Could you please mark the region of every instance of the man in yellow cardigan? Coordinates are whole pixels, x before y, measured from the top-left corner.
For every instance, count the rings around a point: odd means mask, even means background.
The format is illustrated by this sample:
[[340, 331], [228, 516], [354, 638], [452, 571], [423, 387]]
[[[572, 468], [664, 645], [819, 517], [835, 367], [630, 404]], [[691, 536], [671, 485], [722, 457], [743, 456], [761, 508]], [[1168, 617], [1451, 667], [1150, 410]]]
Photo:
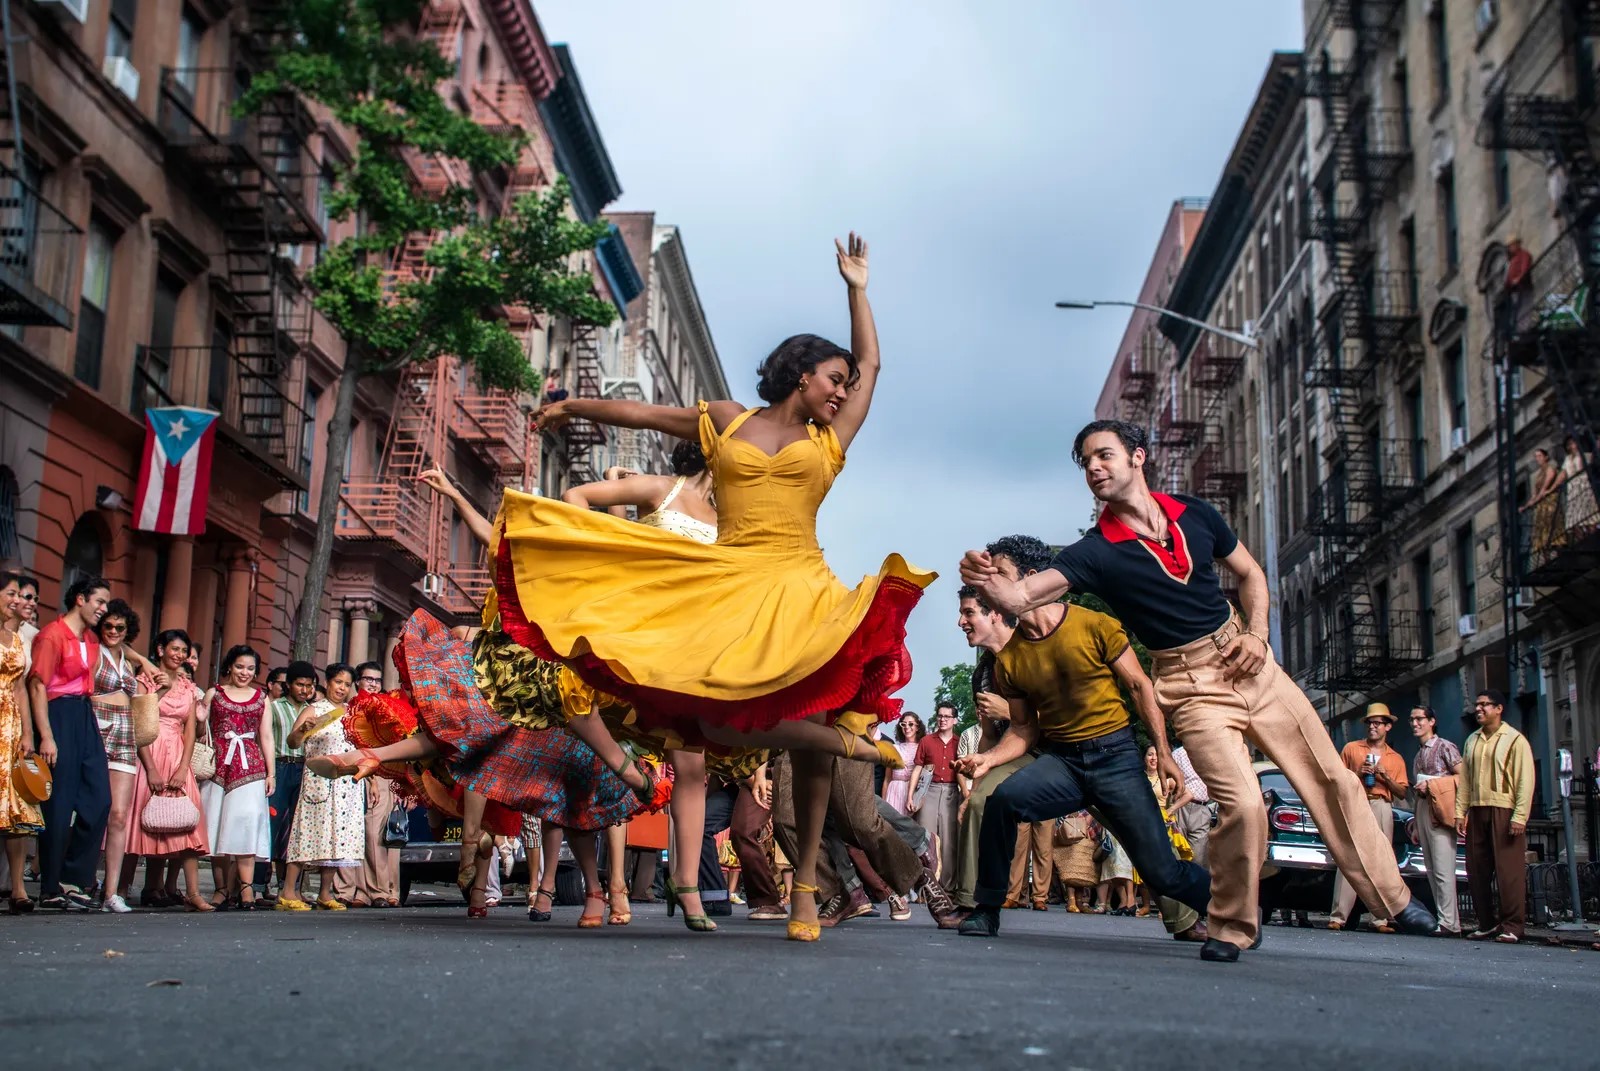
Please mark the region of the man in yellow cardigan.
[[[1475, 709], [1480, 728], [1468, 736], [1461, 751], [1463, 756], [1455, 808], [1457, 831], [1466, 838], [1466, 861], [1470, 892], [1480, 925], [1467, 939], [1516, 944], [1525, 934], [1526, 824], [1531, 808], [1534, 785], [1534, 758], [1526, 737], [1503, 721], [1505, 696], [1494, 689], [1485, 689], [1476, 696]], [[1498, 889], [1498, 913], [1495, 908], [1494, 893]]]

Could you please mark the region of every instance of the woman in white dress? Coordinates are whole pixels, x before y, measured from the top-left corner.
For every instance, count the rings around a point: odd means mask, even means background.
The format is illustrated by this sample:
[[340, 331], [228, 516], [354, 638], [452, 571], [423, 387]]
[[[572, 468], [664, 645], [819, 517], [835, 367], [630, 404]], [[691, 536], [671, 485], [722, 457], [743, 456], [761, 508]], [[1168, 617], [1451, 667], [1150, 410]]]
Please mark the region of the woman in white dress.
[[1587, 470], [1587, 461], [1577, 439], [1569, 435], [1565, 441], [1565, 455], [1561, 467], [1560, 486], [1565, 486], [1565, 535], [1568, 543], [1576, 542], [1588, 534], [1600, 521], [1600, 511]]
[[266, 694], [253, 683], [259, 671], [260, 658], [250, 646], [238, 645], [226, 652], [221, 665], [222, 681], [206, 697], [211, 735], [216, 751], [216, 775], [201, 788], [217, 881], [218, 906], [252, 909], [257, 905], [252, 881], [256, 860], [271, 857], [269, 798], [275, 781], [272, 719], [267, 711]]
[[[302, 911], [311, 909], [303, 897], [301, 882], [305, 867], [317, 867], [320, 871], [319, 897], [315, 905], [326, 910], [345, 910], [332, 892], [335, 869], [361, 866], [365, 852], [365, 786], [348, 778], [330, 779], [313, 772], [308, 761], [290, 834], [284, 889], [277, 902], [277, 910]], [[353, 689], [354, 671], [347, 665], [337, 662], [326, 669], [326, 697], [311, 704], [293, 725], [287, 741], [291, 748], [303, 747], [307, 759], [350, 751], [353, 747], [342, 726], [343, 708]]]

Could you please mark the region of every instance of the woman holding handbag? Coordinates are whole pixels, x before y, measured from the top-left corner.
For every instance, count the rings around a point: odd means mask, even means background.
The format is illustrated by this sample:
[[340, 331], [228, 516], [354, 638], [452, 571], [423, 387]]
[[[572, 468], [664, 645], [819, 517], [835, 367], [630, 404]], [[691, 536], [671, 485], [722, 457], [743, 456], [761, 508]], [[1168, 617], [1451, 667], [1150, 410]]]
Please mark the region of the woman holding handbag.
[[127, 856], [145, 856], [147, 863], [145, 898], [156, 895], [151, 880], [165, 861], [182, 864], [187, 893], [183, 900], [187, 911], [209, 912], [216, 909], [199, 894], [198, 859], [210, 851], [196, 778], [192, 766], [198, 730], [197, 707], [202, 694], [179, 670], [190, 656], [191, 644], [185, 631], [169, 628], [156, 636], [155, 653], [162, 678], [144, 678], [144, 686], [159, 695], [160, 725], [156, 741], [139, 749], [140, 767], [136, 776], [133, 812], [127, 839]]
[[34, 902], [27, 895], [23, 879], [27, 838], [43, 828], [42, 815], [37, 805], [25, 795], [13, 770], [14, 765], [33, 754], [33, 731], [24, 687], [25, 645], [20, 633], [21, 617], [17, 609], [20, 599], [20, 577], [13, 573], [0, 574], [0, 834], [10, 866], [11, 882], [9, 909], [13, 915], [33, 910]]
[[249, 910], [257, 906], [252, 881], [256, 860], [269, 858], [271, 850], [269, 797], [274, 785], [272, 719], [268, 713], [265, 693], [254, 684], [260, 662], [258, 654], [248, 645], [237, 645], [226, 651], [221, 664], [221, 682], [207, 695], [208, 719], [215, 755], [215, 774], [205, 788], [208, 838], [219, 875], [218, 892], [227, 906]]
[[126, 913], [131, 910], [121, 894], [132, 874], [123, 875], [124, 849], [127, 841], [139, 762], [132, 707], [141, 674], [151, 676], [157, 667], [131, 648], [140, 631], [140, 618], [127, 602], [114, 598], [94, 628], [100, 643], [100, 654], [94, 670], [94, 690], [89, 699], [107, 756], [112, 805], [107, 822], [104, 853], [105, 879], [104, 912]]
[[[308, 761], [289, 837], [286, 876], [275, 909], [282, 911], [303, 911], [312, 908], [303, 898], [302, 877], [305, 869], [315, 867], [321, 872], [316, 908], [344, 911], [346, 906], [334, 896], [335, 870], [346, 869], [358, 874], [365, 857], [364, 785], [348, 778], [333, 779], [317, 774]], [[352, 745], [343, 728], [344, 707], [353, 689], [353, 669], [344, 663], [335, 663], [326, 668], [326, 696], [307, 707], [292, 727], [287, 741], [291, 747], [304, 747], [307, 759], [349, 751]]]

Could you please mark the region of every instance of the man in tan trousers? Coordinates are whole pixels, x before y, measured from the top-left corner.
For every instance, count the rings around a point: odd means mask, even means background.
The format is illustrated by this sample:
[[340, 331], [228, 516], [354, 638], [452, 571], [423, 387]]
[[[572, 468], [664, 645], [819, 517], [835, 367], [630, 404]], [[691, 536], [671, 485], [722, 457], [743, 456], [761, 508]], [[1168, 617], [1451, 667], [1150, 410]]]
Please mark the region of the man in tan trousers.
[[[1273, 659], [1267, 638], [1270, 598], [1263, 570], [1214, 508], [1196, 497], [1152, 493], [1145, 480], [1148, 433], [1127, 421], [1095, 421], [1078, 433], [1072, 451], [1103, 511], [1094, 529], [1056, 555], [1049, 568], [1016, 581], [1003, 576], [987, 551], [968, 551], [961, 564], [961, 577], [999, 611], [1016, 616], [1059, 599], [1070, 589], [1099, 595], [1151, 651], [1157, 699], [1220, 811], [1208, 845], [1212, 880], [1208, 938], [1200, 952], [1207, 961], [1232, 962], [1259, 942], [1258, 877], [1266, 850], [1266, 811], [1245, 741], [1252, 743], [1274, 761], [1300, 794], [1342, 873], [1373, 911], [1385, 913], [1403, 933], [1432, 934], [1438, 926], [1431, 911], [1414, 899], [1399, 873], [1391, 844], [1377, 827], [1360, 780], [1345, 768], [1314, 708]], [[1243, 620], [1221, 593], [1214, 562], [1219, 559], [1238, 577]]]

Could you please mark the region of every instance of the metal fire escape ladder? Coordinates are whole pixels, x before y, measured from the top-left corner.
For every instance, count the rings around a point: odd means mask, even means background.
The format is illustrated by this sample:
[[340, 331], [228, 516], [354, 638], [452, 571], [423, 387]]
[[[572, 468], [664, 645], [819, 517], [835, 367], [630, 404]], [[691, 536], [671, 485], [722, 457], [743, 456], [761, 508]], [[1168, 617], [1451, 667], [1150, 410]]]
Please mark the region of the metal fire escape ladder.
[[[1369, 564], [1381, 551], [1389, 517], [1420, 491], [1406, 464], [1410, 444], [1381, 439], [1375, 425], [1377, 372], [1382, 361], [1411, 343], [1420, 326], [1409, 274], [1377, 271], [1371, 236], [1371, 217], [1394, 190], [1410, 158], [1408, 120], [1405, 110], [1374, 107], [1366, 84], [1380, 52], [1398, 39], [1400, 0], [1329, 0], [1313, 13], [1308, 38], [1325, 46], [1309, 66], [1302, 91], [1320, 102], [1330, 145], [1315, 180], [1307, 217], [1308, 232], [1324, 246], [1333, 292], [1320, 311], [1313, 360], [1305, 375], [1305, 388], [1326, 391], [1326, 420], [1331, 434], [1328, 481], [1312, 491], [1307, 529], [1318, 538], [1315, 585], [1329, 624], [1318, 665], [1309, 676], [1310, 684], [1330, 692], [1368, 692], [1421, 660], [1420, 635], [1414, 616], [1379, 604], [1366, 574]], [[1335, 31], [1348, 32], [1348, 58], [1336, 62], [1326, 46]]]
[[[1484, 90], [1484, 110], [1475, 135], [1481, 147], [1529, 153], [1555, 167], [1560, 184], [1556, 208], [1566, 226], [1563, 234], [1536, 259], [1516, 293], [1505, 292], [1503, 269], [1484, 283], [1496, 331], [1485, 354], [1496, 364], [1501, 535], [1509, 659], [1520, 660], [1515, 640], [1520, 611], [1528, 608], [1523, 588], [1532, 587], [1541, 601], [1552, 601], [1573, 621], [1594, 621], [1600, 585], [1593, 577], [1600, 565], [1600, 517], [1571, 517], [1563, 500], [1558, 533], [1531, 547], [1533, 517], [1518, 513], [1518, 446], [1515, 433], [1516, 401], [1509, 389], [1520, 367], [1536, 368], [1548, 378], [1564, 438], [1573, 436], [1591, 459], [1600, 422], [1600, 320], [1591, 295], [1600, 279], [1600, 241], [1594, 232], [1600, 217], [1600, 169], [1589, 132], [1600, 96], [1594, 64], [1594, 41], [1600, 34], [1600, 3], [1595, 0], [1545, 0]], [[1600, 467], [1590, 461], [1585, 472], [1591, 494], [1600, 497]]]
[[[599, 328], [592, 324], [573, 322], [571, 353], [574, 371], [573, 396], [577, 398], [600, 398], [603, 372], [598, 339]], [[605, 428], [586, 420], [573, 420], [566, 428], [565, 435], [570, 481], [573, 487], [600, 479], [595, 463], [594, 449], [606, 445], [609, 437]]]

